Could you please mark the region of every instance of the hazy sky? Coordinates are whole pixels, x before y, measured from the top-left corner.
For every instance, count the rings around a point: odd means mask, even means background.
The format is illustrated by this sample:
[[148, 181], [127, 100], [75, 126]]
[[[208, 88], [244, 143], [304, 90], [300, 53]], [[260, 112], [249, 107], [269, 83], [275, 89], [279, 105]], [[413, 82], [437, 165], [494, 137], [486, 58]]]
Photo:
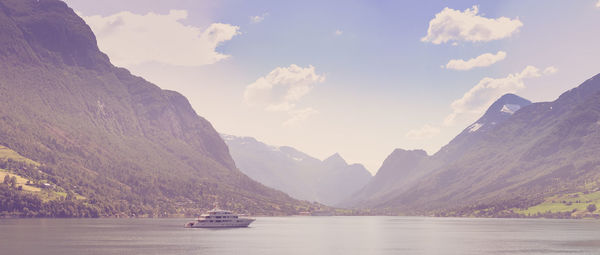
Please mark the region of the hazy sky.
[[600, 72], [600, 0], [562, 1], [335, 1], [289, 1], [105, 0], [101, 1], [67, 0], [68, 4], [82, 16], [95, 32], [101, 49], [109, 55], [113, 64], [124, 67], [165, 89], [176, 90], [187, 97], [198, 114], [208, 119], [219, 132], [240, 136], [251, 136], [269, 144], [291, 146], [321, 159], [338, 152], [350, 163], [362, 163], [374, 173], [394, 148], [415, 149], [421, 148], [432, 154], [480, 116], [491, 103], [504, 93], [515, 93], [535, 102], [554, 100], [562, 93]]

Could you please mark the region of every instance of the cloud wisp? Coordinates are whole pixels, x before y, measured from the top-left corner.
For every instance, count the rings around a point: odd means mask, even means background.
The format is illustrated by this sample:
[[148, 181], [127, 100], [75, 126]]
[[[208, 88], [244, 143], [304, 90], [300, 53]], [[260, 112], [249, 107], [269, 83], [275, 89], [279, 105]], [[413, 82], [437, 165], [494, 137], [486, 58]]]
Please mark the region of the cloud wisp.
[[326, 76], [317, 74], [314, 66], [310, 65], [304, 68], [294, 64], [287, 67], [278, 67], [273, 70], [267, 75], [259, 78], [254, 82], [246, 86], [244, 93], [244, 101], [247, 105], [261, 107], [266, 111], [277, 112], [286, 112], [290, 115], [290, 119], [284, 122], [284, 126], [289, 126], [300, 122], [319, 112], [311, 107], [298, 110], [296, 104], [313, 89], [314, 85], [320, 83], [324, 82]]
[[558, 70], [557, 68], [553, 66], [548, 66], [550, 67], [545, 68], [543, 72], [543, 74], [547, 75], [556, 73]]
[[263, 13], [262, 15], [252, 16], [250, 18], [250, 22], [254, 24], [262, 22], [269, 14], [267, 13]]
[[148, 62], [156, 62], [164, 64], [179, 66], [199, 66], [212, 64], [230, 57], [229, 55], [217, 52], [216, 48], [222, 43], [230, 40], [240, 33], [238, 26], [221, 23], [214, 23], [204, 29], [183, 24], [189, 15], [186, 10], [172, 10], [167, 14], [158, 14], [150, 12], [144, 15], [140, 15], [125, 11], [108, 16], [82, 16], [97, 36], [100, 49], [108, 54], [114, 65], [128, 67]]
[[554, 67], [548, 67], [543, 71], [533, 66], [526, 66], [521, 72], [512, 74], [502, 78], [492, 78], [486, 77], [481, 80], [460, 98], [451, 103], [452, 113], [447, 116], [444, 121], [444, 126], [449, 126], [454, 125], [456, 119], [464, 115], [473, 116], [481, 115], [497, 98], [507, 93], [514, 93], [526, 87], [524, 80], [538, 77], [545, 75], [552, 74], [558, 70]]
[[473, 42], [484, 42], [506, 38], [511, 36], [516, 33], [523, 24], [519, 19], [512, 19], [505, 17], [495, 18], [488, 18], [478, 15], [479, 11], [477, 5], [463, 11], [451, 9], [447, 7], [440, 12], [436, 14], [434, 18], [430, 20], [427, 35], [420, 40], [423, 42], [430, 42], [434, 44], [439, 44], [446, 43], [451, 41], [455, 43], [460, 41]]
[[503, 51], [498, 51], [496, 54], [488, 53], [483, 54], [465, 61], [461, 59], [453, 59], [448, 62], [444, 67], [447, 69], [457, 70], [464, 71], [472, 69], [478, 67], [486, 67], [505, 59], [507, 54]]
[[427, 124], [422, 127], [418, 129], [413, 129], [408, 131], [405, 135], [406, 138], [415, 140], [419, 140], [428, 139], [433, 137], [440, 133], [440, 129], [436, 127]]
[[290, 118], [281, 124], [284, 126], [293, 126], [304, 121], [313, 115], [318, 114], [318, 111], [312, 108], [312, 107], [308, 107], [303, 109], [291, 111], [290, 114]]

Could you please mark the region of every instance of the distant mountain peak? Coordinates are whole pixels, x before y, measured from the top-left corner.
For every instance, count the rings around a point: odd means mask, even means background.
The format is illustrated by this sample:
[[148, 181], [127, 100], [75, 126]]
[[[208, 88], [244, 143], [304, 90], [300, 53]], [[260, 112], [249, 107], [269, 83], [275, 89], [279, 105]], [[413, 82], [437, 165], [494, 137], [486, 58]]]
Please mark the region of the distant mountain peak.
[[429, 157], [426, 151], [420, 149], [412, 150], [406, 150], [397, 148], [385, 159], [381, 168], [377, 173], [388, 171], [389, 170], [380, 171], [386, 168], [387, 165], [392, 165], [405, 164], [408, 162], [417, 162], [424, 158]]
[[456, 137], [441, 149], [435, 156], [444, 158], [451, 161], [455, 158], [459, 157], [467, 149], [480, 141], [480, 136], [489, 132], [508, 119], [524, 107], [532, 104], [532, 102], [517, 95], [508, 93], [497, 99], [487, 110], [484, 115], [472, 124], [468, 126]]
[[[338, 152], [323, 160], [315, 158], [290, 146], [283, 146], [277, 147], [268, 145], [261, 142], [253, 143], [245, 143], [245, 138], [233, 136], [223, 136], [237, 165], [246, 175], [268, 186], [283, 191], [296, 198], [309, 201], [315, 201], [329, 205], [335, 205], [365, 186], [373, 175], [361, 164], [348, 165]], [[278, 150], [272, 150], [268, 148], [278, 148]]]
[[532, 103], [532, 102], [526, 99], [514, 94], [509, 93], [502, 96], [493, 103], [486, 112], [486, 116], [488, 113], [497, 112], [508, 113], [512, 115], [522, 107], [526, 106]]
[[409, 150], [402, 149], [400, 148], [396, 148], [392, 153], [392, 155], [398, 155], [402, 154], [407, 155], [426, 156], [427, 156], [427, 152], [421, 149]]
[[220, 135], [222, 138], [223, 139], [227, 141], [230, 141], [235, 139], [236, 137], [232, 135], [231, 135], [220, 133]]
[[323, 161], [324, 163], [329, 165], [344, 166], [348, 165], [346, 161], [343, 159], [339, 153], [336, 153], [332, 155], [324, 160]]
[[514, 114], [522, 108], [531, 104], [532, 102], [517, 95], [508, 93], [502, 96], [493, 103], [488, 109], [483, 116], [474, 123], [465, 129], [464, 133], [474, 133], [488, 130], [496, 125], [501, 123]]

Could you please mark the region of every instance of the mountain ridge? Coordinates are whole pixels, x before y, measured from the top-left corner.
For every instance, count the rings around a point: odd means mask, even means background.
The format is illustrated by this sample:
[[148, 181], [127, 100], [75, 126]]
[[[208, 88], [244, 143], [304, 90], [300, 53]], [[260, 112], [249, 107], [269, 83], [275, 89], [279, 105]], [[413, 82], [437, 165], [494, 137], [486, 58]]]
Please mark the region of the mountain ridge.
[[364, 185], [371, 177], [370, 173], [360, 164], [348, 164], [337, 152], [323, 160], [318, 159], [299, 151], [292, 147], [284, 146], [279, 147], [268, 145], [250, 137], [239, 137], [222, 134], [238, 167], [250, 177], [268, 186], [285, 192], [295, 198], [303, 200], [316, 201], [328, 205], [337, 205], [344, 197], [349, 195]]

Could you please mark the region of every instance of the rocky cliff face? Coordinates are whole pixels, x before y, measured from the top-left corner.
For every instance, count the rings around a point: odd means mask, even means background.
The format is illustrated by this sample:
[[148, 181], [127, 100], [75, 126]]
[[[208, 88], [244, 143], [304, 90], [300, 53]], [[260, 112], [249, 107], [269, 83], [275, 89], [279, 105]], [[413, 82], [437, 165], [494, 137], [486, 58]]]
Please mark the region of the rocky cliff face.
[[[283, 193], [264, 187], [238, 171], [225, 144], [209, 122], [196, 114], [185, 97], [177, 92], [163, 90], [139, 77], [131, 75], [127, 70], [113, 66], [106, 55], [99, 51], [93, 31], [64, 3], [56, 0], [0, 0], [0, 143], [43, 164], [49, 175], [66, 189], [88, 197], [94, 197], [98, 207], [111, 207], [113, 203], [126, 204], [150, 211], [167, 208], [172, 212], [180, 212], [185, 208], [207, 209], [216, 200], [221, 201], [221, 206], [247, 212], [273, 214], [293, 213], [299, 204]], [[117, 213], [120, 209], [106, 209], [105, 214]]]

